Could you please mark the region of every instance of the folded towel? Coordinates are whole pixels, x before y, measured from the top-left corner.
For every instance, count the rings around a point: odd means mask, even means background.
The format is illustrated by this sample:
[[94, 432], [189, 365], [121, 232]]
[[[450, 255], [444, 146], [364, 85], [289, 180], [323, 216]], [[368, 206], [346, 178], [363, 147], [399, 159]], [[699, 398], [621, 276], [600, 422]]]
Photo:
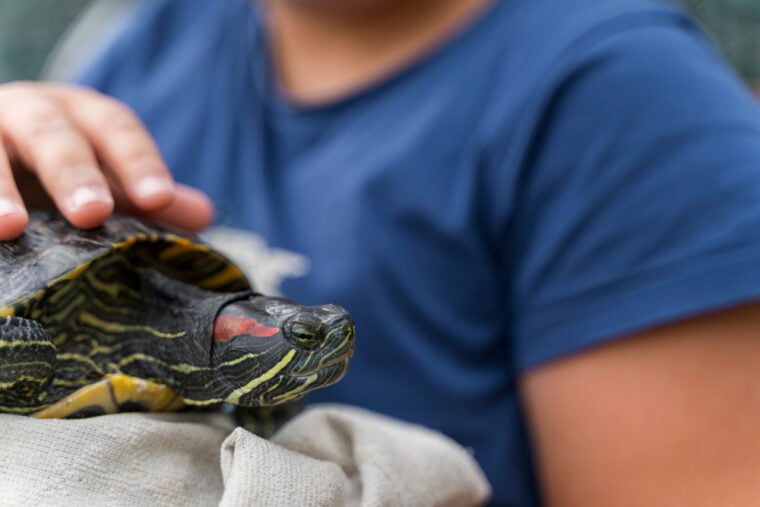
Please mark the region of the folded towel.
[[481, 470], [467, 451], [440, 433], [351, 407], [335, 405], [313, 406], [286, 424], [270, 441], [235, 427], [226, 415], [209, 413], [121, 414], [77, 420], [43, 420], [3, 414], [0, 418], [0, 505], [89, 505], [170, 506], [174, 505], [271, 506], [387, 506], [480, 505], [488, 499], [490, 488]]

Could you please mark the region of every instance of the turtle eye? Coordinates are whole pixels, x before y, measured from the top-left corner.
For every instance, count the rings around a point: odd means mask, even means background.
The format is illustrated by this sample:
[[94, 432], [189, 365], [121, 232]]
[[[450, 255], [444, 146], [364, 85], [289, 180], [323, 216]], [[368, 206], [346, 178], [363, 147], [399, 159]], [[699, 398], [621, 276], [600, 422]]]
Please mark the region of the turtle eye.
[[320, 326], [313, 323], [296, 320], [291, 320], [284, 326], [285, 336], [290, 342], [300, 348], [308, 350], [312, 350], [318, 347], [323, 340], [323, 333]]

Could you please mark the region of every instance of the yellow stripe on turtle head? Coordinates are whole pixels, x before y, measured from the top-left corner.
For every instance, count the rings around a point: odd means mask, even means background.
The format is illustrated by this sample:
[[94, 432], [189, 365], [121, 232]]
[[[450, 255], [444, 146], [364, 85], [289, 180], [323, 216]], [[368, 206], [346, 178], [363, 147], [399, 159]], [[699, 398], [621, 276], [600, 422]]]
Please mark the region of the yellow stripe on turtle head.
[[228, 395], [225, 401], [235, 404], [238, 404], [242, 396], [249, 393], [266, 381], [270, 380], [290, 363], [296, 354], [296, 350], [291, 350], [275, 365], [262, 375], [252, 380], [247, 384], [235, 390]]

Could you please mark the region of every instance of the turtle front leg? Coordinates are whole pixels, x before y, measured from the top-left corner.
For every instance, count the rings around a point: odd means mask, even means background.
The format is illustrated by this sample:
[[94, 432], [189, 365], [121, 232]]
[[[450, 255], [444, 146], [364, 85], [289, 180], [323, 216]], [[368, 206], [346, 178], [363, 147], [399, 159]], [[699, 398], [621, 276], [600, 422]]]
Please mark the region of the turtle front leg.
[[39, 409], [50, 403], [46, 401], [47, 394], [46, 390], [51, 378], [56, 359], [56, 348], [50, 335], [39, 322], [21, 317], [0, 317], [0, 412], [26, 414]]

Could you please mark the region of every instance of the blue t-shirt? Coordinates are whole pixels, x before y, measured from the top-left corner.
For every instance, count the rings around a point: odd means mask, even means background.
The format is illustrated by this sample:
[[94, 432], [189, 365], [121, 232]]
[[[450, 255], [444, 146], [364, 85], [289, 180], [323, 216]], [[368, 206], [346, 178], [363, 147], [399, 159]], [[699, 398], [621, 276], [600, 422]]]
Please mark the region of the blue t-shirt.
[[681, 11], [646, 0], [499, 0], [415, 63], [342, 100], [316, 107], [300, 107], [284, 98], [272, 72], [265, 34], [255, 8], [246, 0], [154, 0], [141, 4], [125, 32], [99, 58], [80, 80], [128, 102], [147, 123], [177, 179], [205, 190], [217, 205], [219, 222], [255, 230], [273, 246], [305, 255], [311, 261], [309, 274], [284, 281], [284, 294], [307, 305], [334, 301], [350, 309], [357, 323], [357, 351], [345, 380], [310, 396], [311, 402], [334, 401], [358, 405], [440, 430], [472, 450], [493, 485], [493, 505], [535, 506], [539, 503], [518, 387], [519, 375], [537, 365], [652, 326], [760, 297], [760, 112], [751, 97]]

